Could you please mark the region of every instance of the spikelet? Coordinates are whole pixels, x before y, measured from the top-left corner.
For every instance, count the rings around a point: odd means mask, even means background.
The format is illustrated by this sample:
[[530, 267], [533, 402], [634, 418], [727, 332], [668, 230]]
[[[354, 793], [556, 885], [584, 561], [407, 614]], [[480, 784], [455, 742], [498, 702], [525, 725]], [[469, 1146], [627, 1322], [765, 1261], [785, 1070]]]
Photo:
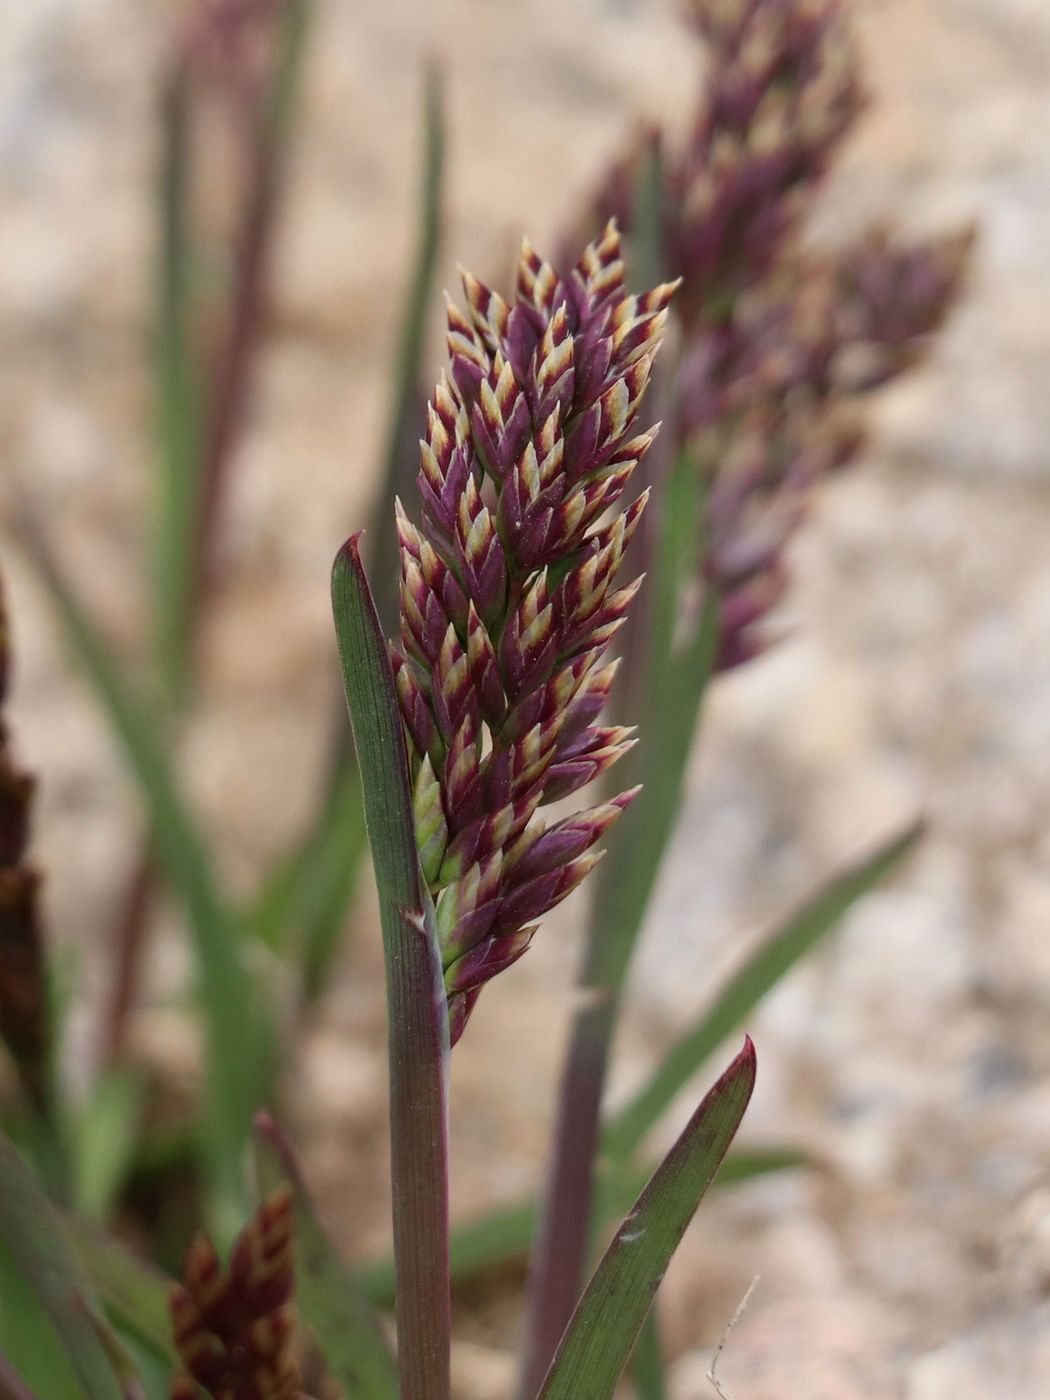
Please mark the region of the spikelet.
[[292, 1348], [294, 1330], [292, 1244], [293, 1206], [290, 1186], [283, 1182], [264, 1199], [236, 1241], [228, 1266], [221, 1263], [208, 1237], [198, 1235], [187, 1250], [180, 1283], [172, 1285], [169, 1303], [174, 1339], [182, 1368], [172, 1381], [170, 1400], [199, 1400], [206, 1395], [218, 1400], [304, 1400]]
[[616, 669], [604, 659], [641, 580], [618, 586], [617, 577], [645, 506], [645, 493], [622, 505], [635, 469], [655, 436], [655, 430], [638, 431], [638, 418], [675, 284], [662, 285], [639, 297], [626, 292], [619, 233], [612, 222], [563, 278], [525, 241], [518, 266], [514, 305], [464, 272], [465, 310], [448, 304], [449, 366], [429, 405], [418, 480], [422, 524], [415, 526], [398, 503], [401, 562], [401, 632], [391, 653], [413, 768], [415, 822], [421, 867], [435, 902], [453, 1042], [462, 1031], [482, 984], [523, 955], [542, 916], [572, 892], [596, 863], [596, 843], [633, 797], [634, 791], [548, 827], [536, 814], [541, 805], [575, 792], [607, 771], [633, 742], [630, 730], [603, 728], [597, 722]]

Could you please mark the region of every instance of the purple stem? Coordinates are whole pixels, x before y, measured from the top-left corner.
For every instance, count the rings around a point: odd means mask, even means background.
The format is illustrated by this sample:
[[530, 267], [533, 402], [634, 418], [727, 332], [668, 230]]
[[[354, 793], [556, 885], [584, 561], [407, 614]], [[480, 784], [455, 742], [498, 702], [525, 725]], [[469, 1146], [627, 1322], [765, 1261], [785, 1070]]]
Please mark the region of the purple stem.
[[592, 1200], [592, 1172], [600, 1135], [600, 1110], [615, 1016], [614, 1001], [608, 995], [577, 1013], [559, 1091], [556, 1135], [551, 1154], [549, 1178], [542, 1197], [546, 1204], [531, 1255], [529, 1289], [531, 1304], [527, 1321], [520, 1400], [532, 1400], [537, 1395], [578, 1299], [587, 1261]]

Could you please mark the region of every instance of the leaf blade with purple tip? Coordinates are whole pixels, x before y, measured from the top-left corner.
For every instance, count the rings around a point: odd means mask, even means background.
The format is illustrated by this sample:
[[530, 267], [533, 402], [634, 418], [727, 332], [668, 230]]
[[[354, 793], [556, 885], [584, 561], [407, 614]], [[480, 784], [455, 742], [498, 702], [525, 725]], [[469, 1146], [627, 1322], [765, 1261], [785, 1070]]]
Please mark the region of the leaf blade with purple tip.
[[610, 1400], [668, 1264], [737, 1131], [753, 1090], [756, 1063], [753, 1044], [746, 1038], [744, 1048], [706, 1096], [679, 1138], [657, 1169], [613, 1239], [574, 1312], [538, 1396], [538, 1400]]

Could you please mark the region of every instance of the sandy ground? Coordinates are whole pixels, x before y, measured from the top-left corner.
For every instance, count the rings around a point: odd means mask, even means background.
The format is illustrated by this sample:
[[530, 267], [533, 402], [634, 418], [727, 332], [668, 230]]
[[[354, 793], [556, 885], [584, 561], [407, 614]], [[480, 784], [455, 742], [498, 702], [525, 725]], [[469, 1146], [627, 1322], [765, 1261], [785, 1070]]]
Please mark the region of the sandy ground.
[[[834, 942], [782, 987], [753, 1021], [762, 1070], [746, 1140], [802, 1143], [822, 1159], [821, 1170], [739, 1190], [704, 1208], [666, 1282], [674, 1400], [706, 1396], [709, 1351], [754, 1273], [763, 1281], [720, 1366], [734, 1399], [1039, 1400], [1050, 1372], [1050, 463], [1050, 96], [1050, 13], [1041, 0], [860, 0], [861, 27], [878, 104], [851, 145], [821, 216], [831, 237], [886, 215], [915, 231], [978, 217], [981, 233], [972, 291], [928, 368], [881, 400], [866, 461], [828, 492], [795, 554], [797, 584], [783, 618], [790, 636], [773, 655], [719, 685], [691, 771], [688, 801], [637, 968], [613, 1089], [621, 1095], [703, 1000], [715, 970], [824, 876], [921, 808], [930, 833], [905, 872], [855, 912]], [[226, 538], [227, 580], [208, 631], [202, 695], [185, 738], [185, 773], [234, 889], [244, 889], [306, 821], [324, 750], [334, 662], [325, 584], [333, 548], [365, 512], [382, 429], [395, 309], [410, 246], [420, 60], [435, 49], [448, 64], [452, 132], [445, 284], [456, 260], [498, 278], [523, 229], [542, 247], [635, 117], [681, 110], [694, 67], [669, 5], [633, 0], [322, 2], [280, 251], [275, 327], [240, 464]], [[147, 511], [152, 489], [148, 379], [155, 87], [170, 8], [140, 0], [39, 0], [0, 19], [0, 435], [7, 474], [43, 508], [87, 599], [132, 667], [148, 655]], [[20, 664], [12, 715], [23, 754], [42, 775], [38, 843], [56, 936], [78, 953], [85, 992], [78, 1044], [107, 971], [99, 943], [134, 844], [138, 808], [103, 725], [62, 655], [45, 604], [5, 536]], [[571, 904], [520, 967], [487, 992], [455, 1065], [456, 1209], [464, 1213], [526, 1187], [540, 1172], [577, 937]], [[372, 917], [366, 899], [346, 965], [295, 1070], [300, 1129], [318, 1190], [351, 1247], [383, 1246], [382, 1015]], [[464, 1307], [458, 1388], [465, 1400], [507, 1394], [514, 1280]], [[161, 1006], [141, 1021], [140, 1036], [179, 1063], [193, 1048], [180, 1012]], [[152, 971], [154, 1000], [166, 1003], [184, 964], [175, 937], [161, 941]]]

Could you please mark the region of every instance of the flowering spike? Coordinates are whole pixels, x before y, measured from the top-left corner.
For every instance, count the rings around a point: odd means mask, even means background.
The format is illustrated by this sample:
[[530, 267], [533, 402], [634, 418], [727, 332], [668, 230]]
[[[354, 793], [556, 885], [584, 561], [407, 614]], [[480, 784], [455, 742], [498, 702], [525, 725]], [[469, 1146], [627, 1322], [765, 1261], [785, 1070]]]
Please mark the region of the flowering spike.
[[[720, 602], [719, 669], [763, 650], [762, 622], [784, 589], [786, 544], [818, 482], [856, 455], [859, 437], [849, 402], [894, 378], [919, 360], [958, 293], [973, 238], [969, 229], [951, 237], [904, 245], [877, 227], [837, 253], [814, 254], [803, 247], [804, 217], [838, 147], [866, 103], [845, 4], [832, 0], [689, 0], [686, 12], [709, 50], [693, 127], [684, 142], [657, 129], [647, 133], [611, 171], [590, 218], [616, 216], [629, 228], [643, 162], [658, 156], [661, 176], [659, 260], [670, 272], [684, 274], [684, 289], [677, 302], [683, 334], [678, 423], [683, 445], [702, 432], [702, 455], [719, 463], [705, 491], [703, 586], [716, 589]], [[622, 378], [625, 367], [643, 364], [660, 332], [673, 281], [638, 296], [618, 298], [598, 339], [578, 355], [578, 375], [593, 396], [592, 412], [566, 443], [567, 472], [580, 489], [567, 494], [552, 525], [552, 537], [564, 539], [594, 505], [590, 473], [602, 459], [602, 430], [630, 410]], [[757, 437], [759, 469], [745, 477], [736, 470], [737, 448]]]
[[418, 479], [423, 523], [414, 525], [399, 507], [402, 645], [392, 656], [415, 780], [416, 832], [422, 870], [433, 891], [454, 1042], [462, 1031], [481, 984], [522, 955], [532, 937], [533, 921], [572, 891], [598, 858], [594, 845], [633, 794], [546, 827], [538, 808], [602, 774], [627, 749], [631, 732], [597, 724], [616, 669], [596, 662], [620, 626], [639, 582], [622, 586], [617, 578], [645, 505], [645, 492], [623, 511], [617, 503], [656, 429], [631, 435], [664, 326], [673, 283], [636, 296], [626, 291], [619, 233], [612, 222], [564, 279], [524, 242], [513, 307], [468, 273], [462, 274], [467, 313], [448, 304], [449, 374], [441, 377], [429, 408]]
[[186, 1254], [180, 1283], [172, 1285], [169, 1303], [175, 1345], [182, 1368], [172, 1383], [171, 1396], [179, 1399], [204, 1393], [219, 1400], [236, 1396], [248, 1400], [303, 1400], [292, 1350], [293, 1333], [292, 1192], [284, 1182], [266, 1197], [237, 1239], [228, 1268], [222, 1265], [209, 1239], [198, 1235]]

